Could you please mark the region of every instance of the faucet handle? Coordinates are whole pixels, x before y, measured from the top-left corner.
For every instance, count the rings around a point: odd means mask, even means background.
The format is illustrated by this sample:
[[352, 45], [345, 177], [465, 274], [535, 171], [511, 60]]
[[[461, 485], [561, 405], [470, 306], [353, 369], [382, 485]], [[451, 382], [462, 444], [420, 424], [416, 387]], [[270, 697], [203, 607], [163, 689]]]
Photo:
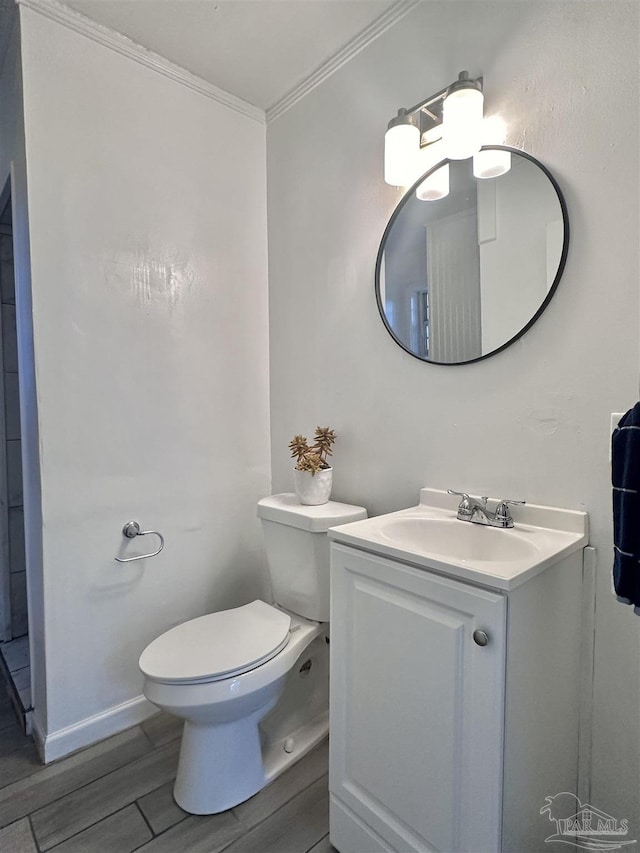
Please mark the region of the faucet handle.
[[472, 513], [471, 501], [470, 497], [467, 493], [459, 492], [454, 490], [448, 489], [448, 494], [458, 496], [462, 498], [458, 507], [458, 516], [462, 515], [465, 516], [470, 516]]
[[525, 505], [526, 501], [506, 499], [500, 499], [496, 507], [495, 516], [501, 518], [510, 519], [511, 515], [509, 509], [509, 505]]

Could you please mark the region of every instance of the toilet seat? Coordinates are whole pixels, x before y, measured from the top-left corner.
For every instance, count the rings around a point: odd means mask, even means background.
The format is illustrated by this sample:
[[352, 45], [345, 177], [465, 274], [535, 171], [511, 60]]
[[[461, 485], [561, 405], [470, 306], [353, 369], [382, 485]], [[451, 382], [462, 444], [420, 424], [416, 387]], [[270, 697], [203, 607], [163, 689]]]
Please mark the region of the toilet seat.
[[276, 656], [288, 644], [291, 619], [288, 614], [259, 600], [246, 605], [202, 616], [172, 628], [153, 641], [143, 652], [139, 661], [140, 668], [147, 678], [164, 683], [193, 683], [215, 681], [234, 677], [257, 667]]

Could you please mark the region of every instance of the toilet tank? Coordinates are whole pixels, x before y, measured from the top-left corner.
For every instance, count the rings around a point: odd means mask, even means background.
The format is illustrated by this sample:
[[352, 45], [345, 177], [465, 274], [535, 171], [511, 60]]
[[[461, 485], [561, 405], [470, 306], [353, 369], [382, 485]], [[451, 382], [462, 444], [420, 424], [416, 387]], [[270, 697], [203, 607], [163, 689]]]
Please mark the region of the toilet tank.
[[330, 501], [322, 506], [303, 506], [295, 494], [285, 493], [264, 498], [258, 502], [258, 514], [262, 523], [274, 603], [304, 618], [321, 622], [329, 622], [329, 544], [327, 530], [332, 527], [367, 518], [367, 511], [362, 507]]

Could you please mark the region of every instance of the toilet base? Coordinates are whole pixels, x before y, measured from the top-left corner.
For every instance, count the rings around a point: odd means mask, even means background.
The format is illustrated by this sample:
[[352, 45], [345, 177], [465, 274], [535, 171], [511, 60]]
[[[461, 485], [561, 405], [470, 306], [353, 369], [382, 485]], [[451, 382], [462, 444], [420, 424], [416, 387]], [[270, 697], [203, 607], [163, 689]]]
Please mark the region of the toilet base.
[[188, 813], [199, 815], [212, 814], [224, 811], [251, 797], [266, 784], [265, 775], [261, 754], [258, 722], [264, 711], [247, 717], [242, 720], [227, 723], [204, 724], [185, 721], [174, 793], [175, 802]]
[[[279, 741], [267, 744], [261, 752], [259, 730], [255, 720], [240, 727], [230, 724], [234, 732], [224, 731], [228, 726], [203, 726], [185, 722], [178, 771], [174, 788], [174, 799], [181, 808], [189, 813], [199, 815], [215, 814], [229, 809], [252, 797], [310, 751], [329, 734], [328, 712], [320, 715], [305, 726]], [[211, 759], [212, 754], [216, 756], [215, 763]]]

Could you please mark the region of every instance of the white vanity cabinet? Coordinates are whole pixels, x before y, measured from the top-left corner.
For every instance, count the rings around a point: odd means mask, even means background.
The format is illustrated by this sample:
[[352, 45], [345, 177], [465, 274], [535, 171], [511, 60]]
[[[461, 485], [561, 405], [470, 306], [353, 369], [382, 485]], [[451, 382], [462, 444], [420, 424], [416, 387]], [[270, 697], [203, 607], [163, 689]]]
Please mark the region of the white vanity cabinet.
[[[582, 552], [581, 548], [519, 583], [475, 582], [353, 546], [358, 537], [337, 534], [331, 546], [331, 658], [330, 777], [331, 843], [342, 853], [437, 851], [441, 853], [541, 853], [556, 827], [540, 811], [548, 795], [577, 790]], [[340, 530], [359, 529], [352, 524]]]

